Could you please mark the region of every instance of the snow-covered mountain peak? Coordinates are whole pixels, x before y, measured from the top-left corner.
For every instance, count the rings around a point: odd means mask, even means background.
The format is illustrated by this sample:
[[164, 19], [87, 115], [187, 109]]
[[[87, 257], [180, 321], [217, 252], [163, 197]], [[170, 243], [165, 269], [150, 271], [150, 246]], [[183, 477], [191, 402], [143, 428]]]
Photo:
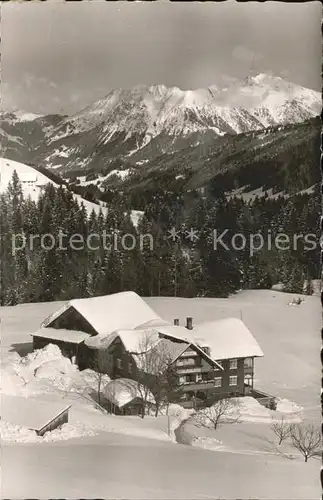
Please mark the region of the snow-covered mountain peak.
[[315, 91], [287, 81], [280, 77], [270, 75], [261, 72], [260, 74], [248, 77], [242, 81], [236, 81], [224, 91], [219, 98], [222, 104], [231, 107], [247, 109], [254, 116], [260, 119], [265, 115], [269, 118], [261, 123], [265, 126], [272, 124], [297, 122], [320, 114], [322, 102], [320, 93]]
[[[168, 87], [163, 84], [141, 84], [131, 88], [121, 88], [112, 90], [103, 98], [77, 113], [64, 119], [46, 135], [50, 147], [57, 143], [56, 152], [50, 156], [50, 163], [61, 165], [66, 163], [66, 154], [80, 154], [84, 149], [84, 143], [88, 143], [90, 133], [96, 148], [100, 148], [100, 156], [105, 154], [101, 152], [122, 151], [123, 156], [128, 156], [141, 149], [158, 136], [162, 142], [180, 137], [186, 137], [191, 134], [208, 132], [217, 135], [240, 133], [256, 130], [279, 124], [298, 123], [321, 114], [321, 95], [313, 90], [302, 87], [270, 74], [261, 73], [257, 75], [251, 75], [244, 79], [226, 78], [223, 86], [211, 85], [207, 88], [201, 88], [193, 90], [183, 90], [177, 87]], [[96, 152], [86, 153], [87, 161], [91, 161]], [[67, 145], [64, 138], [69, 138]], [[83, 134], [88, 135], [85, 140]]]
[[2, 120], [5, 120], [13, 122], [13, 123], [18, 122], [29, 122], [43, 117], [44, 115], [24, 111], [19, 109], [15, 109], [10, 111], [0, 110], [0, 115]]

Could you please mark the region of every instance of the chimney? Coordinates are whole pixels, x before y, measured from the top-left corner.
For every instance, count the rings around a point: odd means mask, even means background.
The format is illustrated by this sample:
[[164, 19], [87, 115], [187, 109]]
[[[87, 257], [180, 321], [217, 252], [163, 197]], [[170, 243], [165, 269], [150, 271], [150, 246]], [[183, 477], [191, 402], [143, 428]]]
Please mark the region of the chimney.
[[192, 330], [193, 328], [193, 318], [191, 317], [187, 317], [186, 320], [186, 327], [188, 330]]
[[179, 326], [179, 319], [177, 318], [174, 319], [174, 324], [175, 326]]

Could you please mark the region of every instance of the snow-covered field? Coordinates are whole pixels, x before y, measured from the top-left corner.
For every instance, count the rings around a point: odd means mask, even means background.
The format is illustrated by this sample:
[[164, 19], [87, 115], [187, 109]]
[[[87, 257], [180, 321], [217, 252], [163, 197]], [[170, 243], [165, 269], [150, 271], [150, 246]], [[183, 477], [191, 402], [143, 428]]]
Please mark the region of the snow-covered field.
[[[118, 417], [104, 413], [93, 404], [91, 396], [96, 395], [98, 384], [95, 373], [91, 370], [78, 371], [77, 367], [61, 354], [58, 346], [50, 345], [43, 349], [33, 352], [22, 358], [15, 352], [9, 354], [1, 360], [1, 371], [0, 390], [3, 395], [15, 396], [19, 398], [23, 397], [35, 402], [35, 406], [30, 405], [30, 413], [46, 411], [46, 405], [42, 402], [63, 402], [66, 406], [71, 404], [69, 423], [63, 426], [61, 431], [56, 430], [41, 437], [37, 436], [35, 432], [11, 422], [5, 421], [3, 417], [0, 424], [1, 437], [4, 442], [42, 443], [84, 436], [92, 436], [100, 432], [120, 432], [160, 440], [171, 440], [167, 433], [167, 417], [162, 417], [156, 420], [148, 416], [144, 426], [141, 419]], [[103, 391], [110, 380], [108, 376], [103, 376], [101, 382]], [[32, 420], [32, 415], [25, 415], [25, 420]], [[3, 398], [4, 405], [8, 399]]]
[[245, 454], [279, 455], [286, 458], [300, 459], [300, 455], [298, 451], [293, 448], [289, 440], [284, 441], [279, 447], [277, 443], [277, 438], [270, 427], [273, 422], [280, 422], [283, 417], [285, 424], [297, 424], [302, 422], [304, 418], [303, 409], [295, 403], [285, 399], [279, 400], [276, 411], [270, 410], [263, 406], [253, 398], [249, 397], [243, 398], [235, 398], [239, 406], [237, 409], [238, 422], [233, 425], [223, 423], [218, 427], [216, 431], [210, 422], [206, 420], [204, 426], [197, 425], [201, 418], [194, 414], [189, 417], [177, 431], [178, 440], [183, 443], [197, 447], [217, 451]]
[[[287, 447], [279, 453], [273, 444], [269, 425], [273, 416], [283, 413], [290, 419], [319, 419], [320, 369], [320, 302], [318, 297], [308, 297], [297, 307], [288, 306], [295, 295], [271, 291], [245, 291], [227, 299], [148, 298], [147, 302], [159, 315], [168, 320], [178, 317], [183, 325], [187, 316], [192, 316], [194, 322], [218, 319], [230, 316], [241, 317], [251, 331], [264, 352], [264, 357], [255, 362], [256, 387], [280, 398], [277, 411], [273, 413], [252, 400], [244, 404], [241, 423], [221, 426], [217, 430], [197, 428], [194, 424], [194, 418], [177, 407], [172, 408], [169, 420], [165, 414], [157, 418], [122, 417], [104, 414], [90, 403], [87, 397], [95, 387], [95, 375], [88, 370], [81, 373], [53, 347], [31, 354], [32, 347], [30, 333], [38, 329], [42, 320], [63, 304], [57, 303], [28, 304], [0, 308], [1, 322], [1, 392], [51, 401], [63, 401], [72, 405], [68, 424], [42, 438], [27, 429], [15, 427], [8, 422], [0, 423], [3, 442], [2, 459], [2, 495], [9, 498], [97, 497], [114, 498], [235, 498], [308, 499], [317, 498], [320, 490], [319, 473], [319, 461], [312, 459], [306, 464]], [[181, 421], [189, 418], [183, 427], [194, 445], [189, 447], [174, 443], [174, 431]]]

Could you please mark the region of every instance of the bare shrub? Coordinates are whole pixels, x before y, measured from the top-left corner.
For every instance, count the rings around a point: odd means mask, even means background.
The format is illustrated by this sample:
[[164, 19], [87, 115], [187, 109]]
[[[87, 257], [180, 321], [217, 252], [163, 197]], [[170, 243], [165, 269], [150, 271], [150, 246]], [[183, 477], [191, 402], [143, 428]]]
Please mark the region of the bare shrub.
[[273, 421], [270, 426], [270, 428], [277, 437], [278, 439], [278, 445], [281, 445], [283, 441], [290, 437], [290, 426], [286, 421], [284, 417], [283, 417], [278, 421]]
[[228, 398], [223, 398], [216, 402], [215, 404], [196, 413], [195, 418], [197, 425], [203, 427], [208, 427], [212, 426], [215, 431], [218, 427], [218, 426], [224, 423], [235, 423], [239, 422], [240, 416], [240, 407], [239, 403], [235, 400]]
[[155, 416], [157, 417], [160, 409], [163, 403], [168, 405], [177, 385], [177, 379], [172, 362], [170, 353], [166, 346], [162, 341], [156, 342], [147, 334], [139, 341], [138, 351], [135, 355], [138, 369], [136, 379], [138, 386], [138, 391], [143, 402], [142, 417], [144, 417], [145, 409], [149, 404], [149, 395], [153, 394], [155, 401]]
[[319, 427], [313, 424], [294, 424], [290, 426], [290, 435], [293, 447], [294, 446], [303, 456], [306, 463], [310, 458], [320, 456], [322, 451], [322, 438], [321, 431]]
[[93, 376], [95, 380], [95, 388], [97, 401], [100, 407], [101, 405], [102, 383], [112, 364], [111, 357], [107, 349], [98, 349], [95, 354], [94, 362], [92, 362]]

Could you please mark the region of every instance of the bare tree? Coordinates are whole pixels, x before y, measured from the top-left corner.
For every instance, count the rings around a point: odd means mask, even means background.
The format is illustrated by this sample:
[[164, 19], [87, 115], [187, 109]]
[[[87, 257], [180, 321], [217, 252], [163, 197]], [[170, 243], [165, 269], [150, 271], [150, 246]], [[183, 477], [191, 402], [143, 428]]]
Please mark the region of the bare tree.
[[275, 420], [271, 423], [270, 428], [278, 438], [278, 445], [282, 445], [280, 444], [285, 440], [290, 437], [290, 424], [288, 424], [283, 416], [282, 417], [279, 421], [275, 421]]
[[213, 405], [202, 410], [201, 410], [195, 414], [195, 420], [198, 426], [207, 427], [212, 426], [215, 431], [220, 424], [227, 423], [235, 423], [239, 422], [240, 414], [240, 406], [238, 402], [230, 398], [224, 398], [219, 400]]
[[293, 446], [303, 455], [305, 462], [307, 462], [309, 458], [320, 456], [322, 449], [322, 438], [321, 431], [319, 427], [313, 424], [294, 424], [290, 426], [290, 434]]
[[134, 353], [137, 364], [137, 375], [136, 379], [138, 384], [138, 391], [143, 402], [142, 417], [144, 417], [146, 407], [148, 406], [151, 393], [154, 397], [155, 403], [155, 416], [157, 416], [163, 402], [167, 397], [174, 388], [175, 382], [175, 378], [173, 372], [171, 355], [167, 347], [167, 343], [160, 339], [159, 340], [149, 335], [149, 332], [146, 332], [141, 339], [138, 346], [138, 352]]

